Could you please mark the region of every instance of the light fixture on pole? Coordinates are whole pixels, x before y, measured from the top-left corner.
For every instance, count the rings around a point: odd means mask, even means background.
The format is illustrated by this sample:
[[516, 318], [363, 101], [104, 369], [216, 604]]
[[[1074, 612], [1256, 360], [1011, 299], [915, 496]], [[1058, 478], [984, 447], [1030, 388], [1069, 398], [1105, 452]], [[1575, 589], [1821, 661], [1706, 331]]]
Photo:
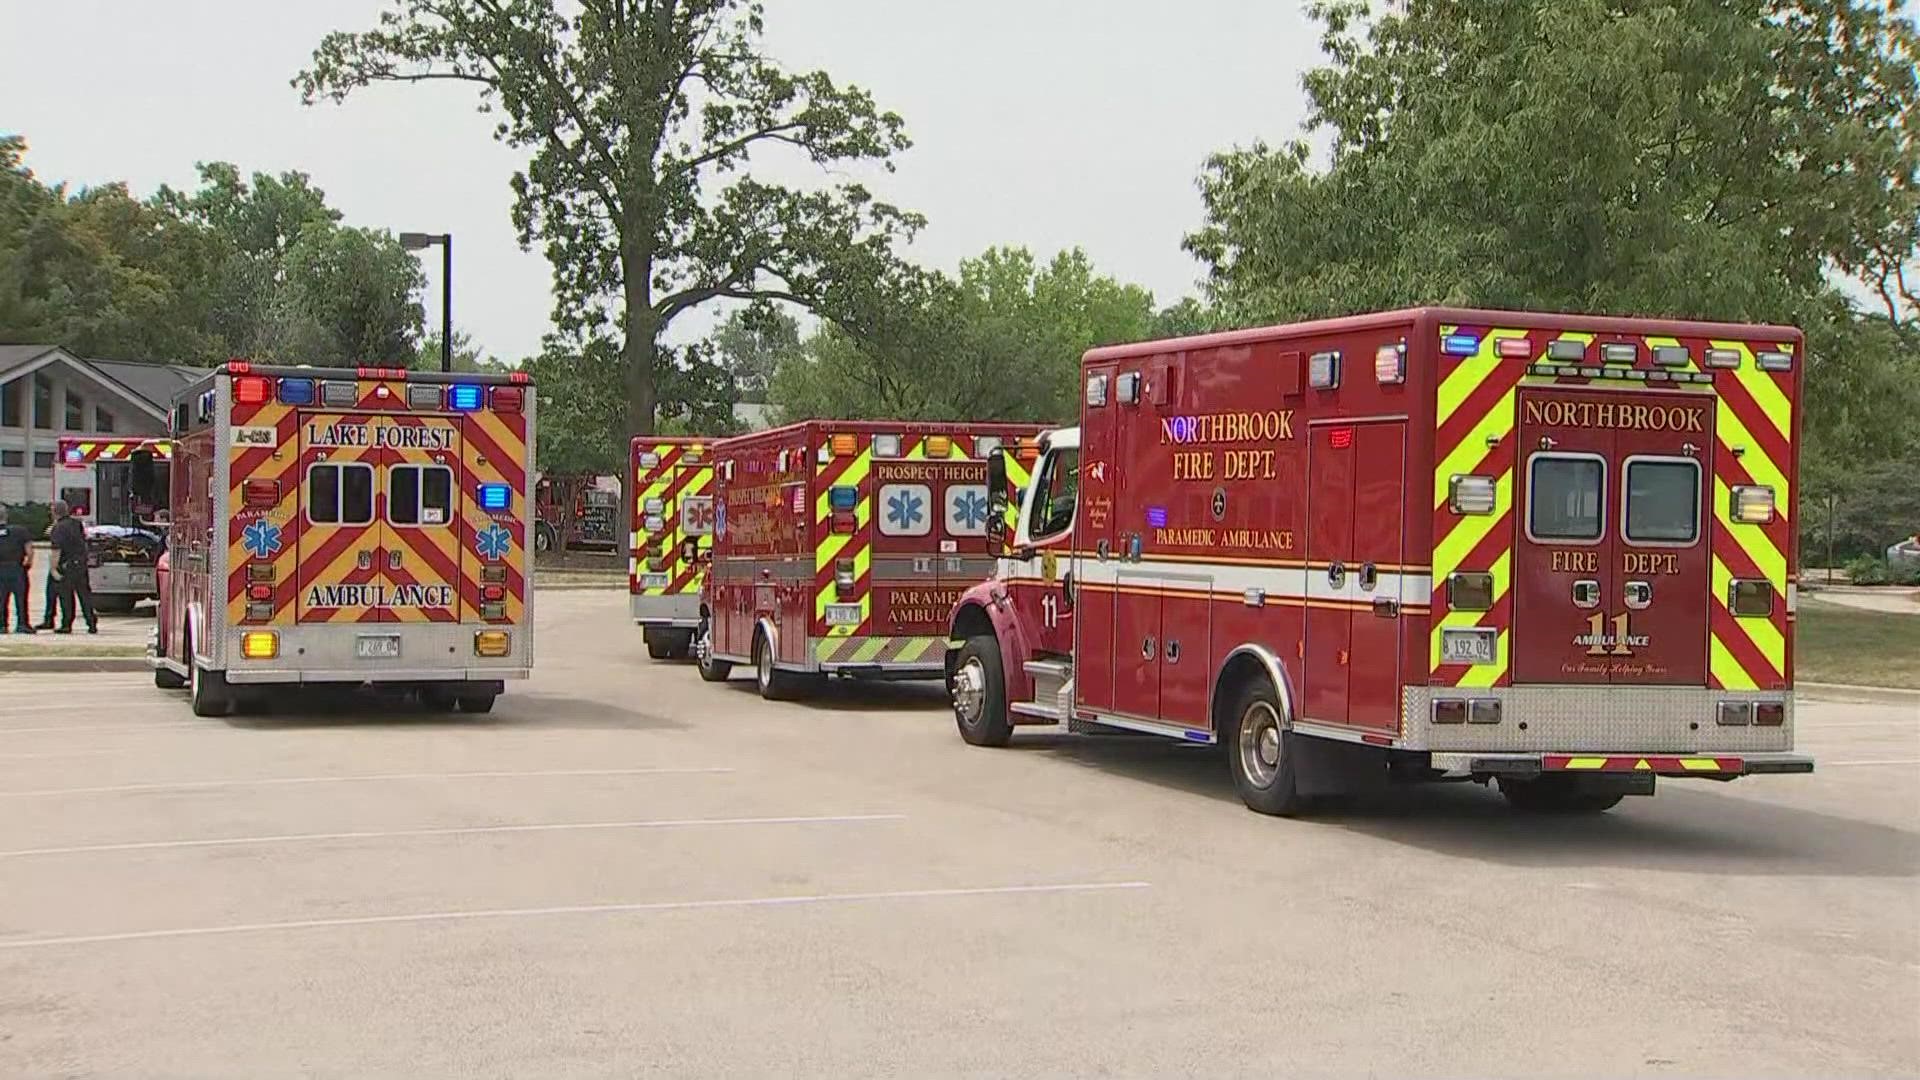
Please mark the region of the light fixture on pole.
[[441, 371], [451, 372], [451, 340], [452, 330], [451, 309], [452, 233], [438, 234], [415, 232], [401, 232], [398, 239], [405, 250], [416, 251], [437, 245], [443, 248], [443, 319], [441, 357]]

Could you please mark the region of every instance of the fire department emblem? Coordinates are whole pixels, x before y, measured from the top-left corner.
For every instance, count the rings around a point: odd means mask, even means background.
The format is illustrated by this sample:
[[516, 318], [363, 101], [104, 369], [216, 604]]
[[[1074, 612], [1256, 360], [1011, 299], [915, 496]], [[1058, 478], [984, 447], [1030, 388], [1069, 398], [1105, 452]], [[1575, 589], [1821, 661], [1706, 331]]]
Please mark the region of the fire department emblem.
[[482, 557], [491, 560], [497, 560], [505, 557], [511, 546], [511, 532], [495, 522], [476, 534], [476, 549]]
[[270, 558], [282, 548], [282, 533], [279, 525], [266, 521], [255, 521], [243, 530], [242, 541], [249, 554], [255, 558], [264, 559]]
[[1213, 519], [1217, 522], [1224, 519], [1227, 507], [1227, 497], [1224, 487], [1217, 487], [1213, 490], [1211, 507]]

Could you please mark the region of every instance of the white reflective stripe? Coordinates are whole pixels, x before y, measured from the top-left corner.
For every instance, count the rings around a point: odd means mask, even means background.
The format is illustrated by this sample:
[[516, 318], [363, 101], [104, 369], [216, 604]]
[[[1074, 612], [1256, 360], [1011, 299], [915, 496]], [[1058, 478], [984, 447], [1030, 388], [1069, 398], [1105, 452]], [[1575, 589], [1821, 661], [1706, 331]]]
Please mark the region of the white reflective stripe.
[[[1075, 562], [1062, 555], [1056, 567], [1056, 578], [1071, 569], [1079, 581], [1091, 585], [1133, 585], [1162, 584], [1169, 588], [1198, 587], [1208, 582], [1213, 591], [1237, 596], [1249, 589], [1262, 589], [1269, 598], [1333, 600], [1362, 603], [1378, 598], [1397, 599], [1405, 605], [1429, 605], [1432, 591], [1432, 574], [1379, 573], [1374, 589], [1361, 589], [1359, 581], [1360, 564], [1348, 564], [1341, 587], [1331, 586], [1324, 566], [1314, 568], [1148, 560], [1137, 562], [1083, 558]], [[1006, 581], [1042, 580], [1039, 557], [1029, 560], [1003, 560]]]
[[1797, 609], [1797, 584], [1789, 583], [1786, 592], [1786, 611], [1793, 614]]

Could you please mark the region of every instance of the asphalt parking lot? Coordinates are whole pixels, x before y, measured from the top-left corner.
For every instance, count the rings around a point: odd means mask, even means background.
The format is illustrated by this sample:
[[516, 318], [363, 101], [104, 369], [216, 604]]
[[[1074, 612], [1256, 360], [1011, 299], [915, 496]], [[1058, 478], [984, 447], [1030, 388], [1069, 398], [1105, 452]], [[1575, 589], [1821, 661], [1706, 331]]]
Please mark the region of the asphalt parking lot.
[[1520, 818], [1478, 786], [1426, 787], [1288, 822], [1245, 812], [1213, 752], [1147, 740], [1028, 737], [1002, 752], [964, 747], [931, 686], [843, 686], [808, 704], [768, 705], [744, 682], [710, 687], [688, 667], [649, 664], [617, 592], [542, 593], [537, 677], [476, 719], [299, 702], [272, 714], [202, 721], [140, 674], [0, 675], [0, 1076], [561, 1075], [1915, 1075], [1920, 1059], [1920, 709], [1910, 703], [1802, 700], [1800, 745], [1822, 759], [1817, 775], [1674, 784], [1598, 819]]

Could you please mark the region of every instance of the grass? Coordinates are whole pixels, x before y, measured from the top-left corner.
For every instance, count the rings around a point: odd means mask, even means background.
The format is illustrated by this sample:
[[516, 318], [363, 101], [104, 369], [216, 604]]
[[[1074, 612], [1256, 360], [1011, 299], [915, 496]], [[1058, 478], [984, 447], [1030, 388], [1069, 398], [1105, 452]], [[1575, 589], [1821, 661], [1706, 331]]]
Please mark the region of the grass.
[[1856, 609], [1804, 597], [1796, 619], [1794, 674], [1797, 680], [1920, 689], [1920, 616]]

